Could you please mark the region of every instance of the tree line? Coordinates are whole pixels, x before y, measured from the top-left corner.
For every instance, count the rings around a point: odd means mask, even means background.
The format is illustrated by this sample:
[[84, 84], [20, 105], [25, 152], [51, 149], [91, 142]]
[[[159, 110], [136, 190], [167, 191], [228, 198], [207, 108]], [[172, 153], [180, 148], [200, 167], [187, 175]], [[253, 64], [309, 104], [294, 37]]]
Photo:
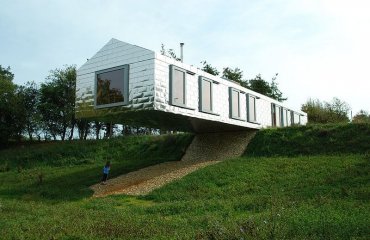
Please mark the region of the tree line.
[[308, 99], [306, 103], [302, 104], [301, 110], [308, 114], [308, 123], [319, 123], [323, 124], [330, 123], [344, 123], [348, 122], [359, 123], [370, 123], [370, 115], [366, 110], [361, 110], [355, 115], [350, 120], [349, 116], [351, 113], [351, 108], [348, 103], [339, 99], [339, 98], [334, 97], [330, 102], [322, 101], [318, 99]]
[[0, 65], [0, 143], [5, 145], [9, 140], [16, 141], [20, 141], [25, 138], [31, 141], [52, 140], [71, 140], [75, 138], [84, 139], [91, 137], [98, 139], [102, 137], [107, 139], [114, 134], [122, 134], [126, 135], [135, 134], [147, 134], [158, 133], [158, 130], [143, 127], [120, 125], [84, 119], [75, 119], [75, 112], [76, 69], [76, 65], [67, 65], [62, 68], [55, 69], [50, 71], [44, 82], [39, 85], [34, 82], [28, 82], [23, 85], [16, 85], [13, 81], [14, 75], [11, 71], [10, 67], [5, 68]]
[[[11, 140], [21, 141], [24, 137], [31, 141], [36, 140], [74, 140], [76, 133], [79, 139], [85, 139], [89, 137], [100, 138], [109, 138], [115, 133], [124, 135], [137, 134], [159, 134], [160, 130], [137, 126], [119, 125], [114, 124], [75, 118], [76, 65], [68, 65], [50, 71], [44, 82], [39, 85], [34, 82], [28, 82], [23, 85], [17, 85], [13, 83], [14, 75], [9, 67], [5, 68], [0, 65], [0, 143], [4, 144]], [[203, 61], [202, 70], [216, 76], [220, 76], [236, 82], [242, 86], [270, 97], [279, 101], [283, 101], [287, 99], [278, 88], [276, 80], [277, 74], [268, 83], [259, 73], [255, 78], [247, 80], [243, 79], [243, 71], [238, 68], [225, 67], [221, 74], [217, 69], [207, 62]], [[300, 109], [308, 114], [308, 123], [328, 123], [349, 122], [350, 107], [347, 103], [335, 97], [331, 102], [324, 102], [317, 99], [309, 99]], [[352, 122], [370, 122], [370, 113], [362, 110], [352, 118]], [[161, 53], [180, 61], [172, 49], [166, 51], [163, 44]]]
[[[365, 123], [370, 123], [370, 114], [364, 110], [360, 110], [351, 120], [349, 117], [351, 109], [348, 103], [335, 97], [329, 102], [321, 101], [318, 99], [308, 99], [305, 103], [301, 105], [301, 111], [308, 113], [308, 124], [315, 124], [338, 123], [344, 122]], [[264, 79], [261, 74], [257, 74], [253, 79], [243, 79], [243, 72], [239, 67], [234, 68], [228, 67], [223, 68], [222, 73], [215, 67], [206, 61], [202, 61], [202, 70], [210, 74], [231, 80], [239, 84], [244, 87], [272, 98], [280, 102], [287, 100], [279, 89], [276, 79], [277, 79], [278, 73], [273, 76], [270, 82]], [[160, 54], [170, 57], [178, 61], [182, 61], [177, 56], [173, 49], [166, 50], [165, 45], [162, 43]]]
[[[202, 66], [201, 70], [206, 72], [215, 76], [219, 76], [228, 80], [234, 81], [244, 87], [272, 98], [280, 102], [287, 100], [287, 98], [283, 96], [282, 92], [279, 90], [277, 80], [278, 72], [273, 76], [270, 82], [264, 79], [261, 74], [256, 75], [255, 78], [249, 79], [244, 79], [243, 72], [240, 68], [236, 67], [236, 68], [227, 67], [223, 68], [222, 73], [215, 67], [206, 61], [201, 61]], [[182, 60], [178, 57], [173, 49], [166, 49], [164, 44], [162, 44], [160, 52], [161, 54], [172, 58], [178, 61]]]

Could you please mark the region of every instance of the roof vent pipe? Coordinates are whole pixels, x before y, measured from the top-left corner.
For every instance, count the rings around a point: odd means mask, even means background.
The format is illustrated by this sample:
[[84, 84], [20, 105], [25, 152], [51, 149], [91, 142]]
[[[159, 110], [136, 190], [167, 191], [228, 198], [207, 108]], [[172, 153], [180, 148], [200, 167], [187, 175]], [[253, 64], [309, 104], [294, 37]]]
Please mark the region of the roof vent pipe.
[[181, 54], [181, 58], [180, 56], [181, 59], [181, 62], [183, 62], [183, 49], [184, 43], [180, 43]]

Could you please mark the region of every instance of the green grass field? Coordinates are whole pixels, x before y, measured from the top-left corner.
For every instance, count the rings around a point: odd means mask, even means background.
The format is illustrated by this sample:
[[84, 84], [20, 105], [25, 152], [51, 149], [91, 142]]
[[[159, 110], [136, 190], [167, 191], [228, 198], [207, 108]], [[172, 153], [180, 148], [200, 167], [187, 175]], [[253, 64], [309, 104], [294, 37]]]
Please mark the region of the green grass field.
[[[0, 239], [182, 239], [370, 239], [370, 155], [364, 152], [323, 155], [282, 156], [266, 157], [243, 157], [226, 161], [200, 170], [161, 188], [144, 197], [132, 197], [124, 195], [111, 196], [102, 198], [92, 198], [88, 186], [99, 181], [102, 164], [108, 157], [113, 163], [114, 174], [131, 171], [157, 162], [179, 159], [192, 138], [189, 134], [165, 137], [135, 137], [96, 142], [79, 142], [80, 146], [73, 149], [75, 143], [65, 143], [58, 146], [33, 146], [29, 148], [0, 151], [0, 166], [4, 167], [0, 175]], [[62, 156], [55, 158], [55, 152]], [[77, 155], [77, 151], [81, 153], [84, 157]], [[41, 173], [43, 180], [38, 179]], [[71, 160], [72, 154], [77, 156]], [[43, 153], [42, 157], [35, 159]], [[59, 159], [54, 161], [48, 159]]]
[[258, 132], [253, 140], [248, 147], [246, 153], [247, 156], [288, 156], [311, 155], [351, 154], [356, 153], [370, 154], [370, 124], [365, 123], [361, 124], [347, 124], [322, 124], [302, 126], [298, 126], [286, 128], [280, 128], [266, 129]]

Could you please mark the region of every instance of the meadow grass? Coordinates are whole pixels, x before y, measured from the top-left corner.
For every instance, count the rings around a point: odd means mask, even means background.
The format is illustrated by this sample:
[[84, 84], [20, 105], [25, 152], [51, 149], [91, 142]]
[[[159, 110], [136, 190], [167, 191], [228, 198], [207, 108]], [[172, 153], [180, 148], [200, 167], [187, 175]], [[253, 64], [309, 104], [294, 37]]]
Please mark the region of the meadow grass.
[[[370, 239], [370, 167], [369, 142], [359, 144], [360, 140], [367, 140], [368, 125], [331, 126], [327, 125], [288, 128], [263, 130], [252, 140], [247, 156], [229, 160], [204, 168], [154, 191], [146, 196], [134, 197], [125, 195], [91, 198], [92, 194], [88, 187], [100, 180], [102, 166], [107, 159], [112, 161], [112, 177], [160, 162], [179, 160], [192, 139], [192, 135], [161, 136], [155, 137], [144, 136], [95, 141], [81, 141], [69, 143], [50, 143], [0, 151], [0, 239], [7, 239]], [[325, 141], [314, 143], [316, 136], [328, 137]], [[341, 153], [337, 145], [343, 146], [347, 137], [347, 144]], [[286, 141], [285, 145], [266, 136]], [[314, 156], [307, 154], [307, 149], [313, 149]], [[324, 144], [326, 149], [320, 148], [319, 144]], [[293, 146], [300, 146], [297, 151]]]
[[[136, 136], [116, 138], [107, 140], [76, 141], [74, 142], [57, 142], [41, 144], [4, 150], [0, 151], [0, 174], [3, 172], [0, 182], [0, 196], [27, 196], [33, 198], [40, 198], [55, 201], [74, 200], [92, 196], [92, 191], [87, 187], [100, 181], [102, 169], [106, 161], [111, 161], [112, 169], [109, 177], [113, 177], [145, 167], [163, 162], [180, 160], [194, 136], [187, 134], [177, 134], [179, 135], [145, 136]], [[10, 184], [17, 187], [11, 190], [6, 187]]]
[[281, 128], [276, 128], [264, 129], [258, 132], [251, 143], [249, 144], [245, 155], [252, 156], [291, 156], [304, 155], [343, 154], [347, 153], [351, 154], [356, 153], [366, 153], [370, 154], [370, 123], [355, 124], [351, 123], [351, 124], [344, 123], [342, 124], [322, 124], [302, 126], [297, 126]]
[[[369, 226], [370, 192], [369, 182], [370, 162], [369, 155], [359, 155], [282, 157], [254, 157], [233, 159], [200, 170], [142, 197], [132, 197], [124, 195], [111, 196], [102, 198], [89, 198], [89, 194], [72, 199], [66, 195], [72, 194], [69, 183], [63, 188], [63, 182], [75, 181], [79, 178], [70, 179], [70, 167], [42, 167], [47, 172], [53, 171], [55, 175], [50, 175], [43, 184], [36, 184], [34, 179], [30, 177], [36, 169], [28, 169], [21, 172], [13, 171], [0, 173], [0, 233], [3, 239], [93, 239], [101, 238], [110, 239], [118, 238], [127, 239], [308, 239], [368, 239], [370, 232]], [[82, 171], [87, 167], [79, 164], [76, 170], [81, 178], [89, 178]], [[86, 190], [88, 186], [78, 186], [82, 190]], [[59, 182], [57, 190], [52, 186]]]

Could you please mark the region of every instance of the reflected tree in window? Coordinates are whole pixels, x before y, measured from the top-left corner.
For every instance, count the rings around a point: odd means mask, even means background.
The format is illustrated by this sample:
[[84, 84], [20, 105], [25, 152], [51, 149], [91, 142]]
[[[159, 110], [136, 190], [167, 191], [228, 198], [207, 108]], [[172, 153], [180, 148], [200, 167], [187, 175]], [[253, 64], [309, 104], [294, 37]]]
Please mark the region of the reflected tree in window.
[[123, 93], [124, 87], [124, 72], [123, 68], [118, 70], [112, 71], [104, 73], [98, 74], [97, 75], [97, 105], [101, 105], [115, 103], [124, 102], [124, 97]]

